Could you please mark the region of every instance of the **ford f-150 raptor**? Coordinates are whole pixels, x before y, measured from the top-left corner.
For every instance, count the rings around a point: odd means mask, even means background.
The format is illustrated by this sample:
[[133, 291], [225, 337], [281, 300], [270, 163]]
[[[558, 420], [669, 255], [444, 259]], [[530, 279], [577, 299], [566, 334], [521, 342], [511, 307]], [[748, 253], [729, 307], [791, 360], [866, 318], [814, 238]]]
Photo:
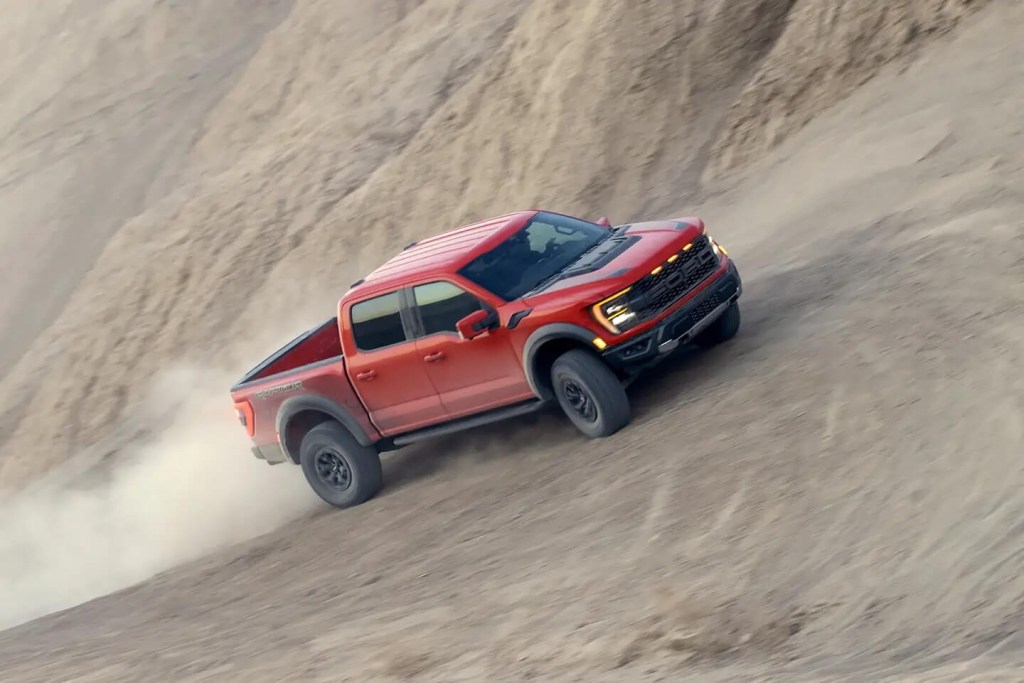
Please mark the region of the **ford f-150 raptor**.
[[340, 299], [336, 316], [293, 340], [244, 376], [230, 391], [238, 418], [254, 442], [254, 455], [272, 464], [288, 462], [300, 465], [311, 487], [326, 503], [345, 508], [371, 499], [383, 484], [379, 453], [425, 439], [528, 413], [555, 402], [584, 436], [606, 438], [630, 422], [630, 406], [624, 386], [640, 372], [684, 344], [713, 345], [732, 339], [740, 326], [741, 279], [725, 248], [712, 239], [699, 217], [612, 226], [606, 218], [591, 222], [547, 211], [523, 211], [489, 219], [413, 243], [350, 288]]

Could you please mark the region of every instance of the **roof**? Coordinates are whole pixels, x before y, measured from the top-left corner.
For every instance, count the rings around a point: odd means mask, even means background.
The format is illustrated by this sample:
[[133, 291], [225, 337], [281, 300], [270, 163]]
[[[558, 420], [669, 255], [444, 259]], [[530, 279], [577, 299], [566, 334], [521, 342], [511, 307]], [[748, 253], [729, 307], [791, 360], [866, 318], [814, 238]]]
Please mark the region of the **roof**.
[[428, 273], [457, 270], [477, 256], [489, 250], [518, 230], [534, 215], [537, 211], [521, 211], [488, 219], [452, 230], [414, 243], [396, 255], [365, 277], [358, 285], [372, 286], [373, 290], [386, 289], [396, 282], [414, 277], [421, 272]]

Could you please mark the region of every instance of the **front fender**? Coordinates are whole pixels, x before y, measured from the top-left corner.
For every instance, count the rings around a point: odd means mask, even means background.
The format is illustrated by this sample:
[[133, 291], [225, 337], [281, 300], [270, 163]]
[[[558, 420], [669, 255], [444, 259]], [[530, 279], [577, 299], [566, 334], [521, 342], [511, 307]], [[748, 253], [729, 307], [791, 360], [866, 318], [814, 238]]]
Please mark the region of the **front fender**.
[[547, 343], [561, 339], [572, 340], [578, 342], [588, 348], [593, 348], [592, 344], [595, 334], [581, 326], [568, 323], [552, 323], [541, 327], [530, 334], [523, 348], [522, 360], [524, 372], [532, 391], [541, 399], [548, 400], [553, 397], [552, 393], [544, 387], [543, 383], [537, 375], [536, 358], [538, 351]]

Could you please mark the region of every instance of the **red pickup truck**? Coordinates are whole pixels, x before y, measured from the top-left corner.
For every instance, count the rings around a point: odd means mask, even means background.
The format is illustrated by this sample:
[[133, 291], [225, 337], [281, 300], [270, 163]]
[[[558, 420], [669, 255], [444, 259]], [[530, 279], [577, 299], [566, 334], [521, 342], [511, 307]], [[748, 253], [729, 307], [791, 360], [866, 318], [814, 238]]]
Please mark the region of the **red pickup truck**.
[[369, 500], [383, 484], [379, 454], [417, 441], [521, 415], [556, 402], [581, 433], [592, 438], [609, 436], [630, 422], [630, 406], [624, 386], [639, 373], [687, 342], [707, 346], [727, 341], [739, 331], [741, 279], [726, 250], [708, 235], [702, 219], [690, 218], [612, 226], [605, 217], [595, 223], [547, 211], [524, 211], [489, 219], [412, 244], [349, 289], [339, 300], [337, 316], [302, 334], [250, 371], [230, 390], [239, 420], [254, 442], [253, 454], [269, 463], [298, 463], [316, 494], [335, 507], [348, 507]]

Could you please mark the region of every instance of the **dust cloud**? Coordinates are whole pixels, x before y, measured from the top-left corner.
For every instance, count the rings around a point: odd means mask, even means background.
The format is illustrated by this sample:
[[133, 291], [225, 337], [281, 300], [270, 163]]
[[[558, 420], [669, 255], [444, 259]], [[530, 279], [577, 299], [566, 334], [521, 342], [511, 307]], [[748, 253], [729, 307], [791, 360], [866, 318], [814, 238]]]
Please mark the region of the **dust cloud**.
[[0, 492], [0, 629], [113, 592], [222, 547], [266, 533], [303, 515], [317, 504], [297, 467], [271, 467], [249, 455], [247, 436], [238, 425], [225, 390], [231, 377], [199, 367], [178, 367], [155, 381], [154, 403], [173, 406], [158, 427], [115, 448], [114, 456], [102, 460], [85, 452], [38, 483], [17, 492]]

